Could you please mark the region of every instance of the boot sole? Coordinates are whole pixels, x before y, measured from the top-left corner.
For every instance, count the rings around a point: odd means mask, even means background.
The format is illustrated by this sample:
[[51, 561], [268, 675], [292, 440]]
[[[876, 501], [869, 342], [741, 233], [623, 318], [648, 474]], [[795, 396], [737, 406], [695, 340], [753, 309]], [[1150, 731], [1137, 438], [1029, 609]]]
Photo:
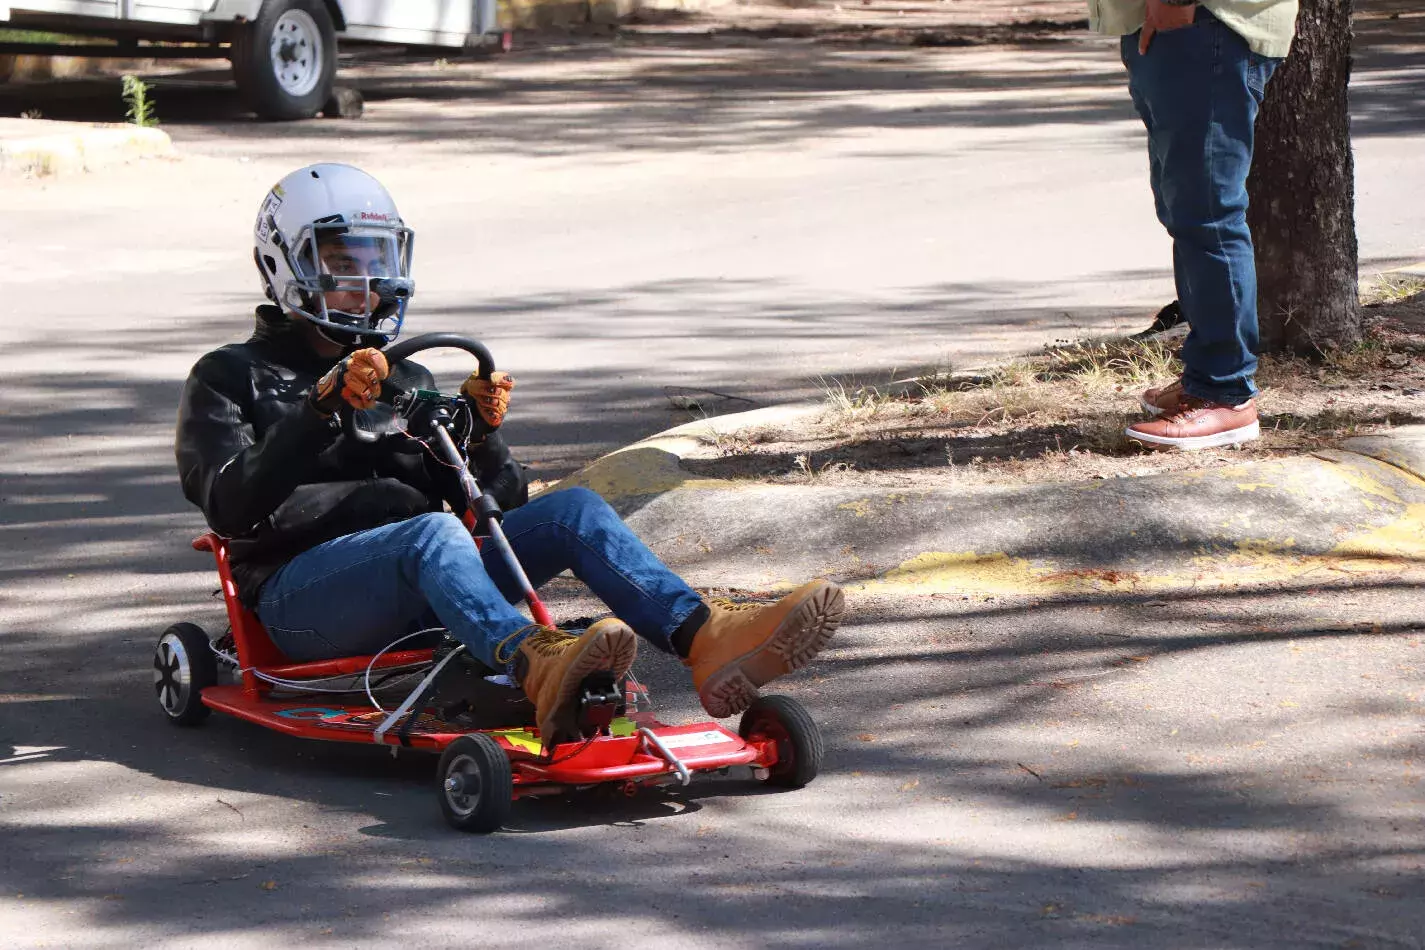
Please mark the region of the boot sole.
[[771, 636], [756, 648], [728, 663], [707, 678], [700, 690], [700, 698], [706, 711], [716, 718], [725, 718], [746, 711], [760, 696], [757, 688], [776, 678], [801, 669], [808, 665], [829, 642], [844, 616], [844, 595], [838, 587], [827, 585], [814, 590], [786, 616]]
[[610, 671], [618, 678], [626, 676], [634, 664], [637, 650], [637, 636], [629, 627], [611, 627], [585, 645], [580, 654], [572, 660], [563, 677], [554, 711], [537, 724], [546, 748], [562, 737], [578, 735], [577, 715], [572, 703], [579, 686], [586, 677], [594, 673]]
[[1180, 438], [1170, 438], [1155, 436], [1128, 429], [1124, 432], [1126, 437], [1155, 446], [1170, 447], [1182, 450], [1193, 450], [1234, 445], [1251, 441], [1260, 437], [1260, 427], [1258, 421], [1248, 425], [1207, 436]]

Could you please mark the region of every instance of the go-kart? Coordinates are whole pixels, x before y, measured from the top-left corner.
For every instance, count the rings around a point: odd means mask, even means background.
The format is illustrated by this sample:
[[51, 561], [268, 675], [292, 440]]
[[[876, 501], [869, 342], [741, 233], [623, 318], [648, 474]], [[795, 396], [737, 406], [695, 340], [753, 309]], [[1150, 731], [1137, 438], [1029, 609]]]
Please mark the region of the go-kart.
[[[439, 753], [438, 794], [444, 817], [457, 830], [486, 833], [502, 827], [515, 800], [614, 783], [630, 797], [646, 786], [689, 783], [694, 774], [747, 766], [755, 777], [774, 786], [800, 788], [816, 777], [823, 743], [817, 725], [800, 703], [787, 696], [765, 696], [744, 713], [735, 734], [713, 720], [674, 726], [659, 722], [649, 708], [648, 691], [631, 675], [621, 684], [610, 674], [593, 674], [580, 685], [577, 718], [578, 734], [547, 743], [534, 726], [534, 711], [521, 690], [473, 657], [449, 636], [417, 649], [394, 649], [415, 635], [403, 635], [376, 655], [294, 663], [280, 652], [255, 614], [238, 600], [224, 539], [210, 532], [194, 539], [193, 548], [214, 555], [230, 630], [215, 642], [196, 623], [174, 623], [158, 639], [153, 662], [154, 691], [170, 723], [195, 726], [216, 710], [301, 738], [361, 743]], [[393, 411], [385, 423], [421, 440], [460, 476], [465, 523], [479, 543], [493, 543], [522, 585], [525, 602], [535, 623], [552, 625], [550, 614], [531, 586], [502, 531], [499, 505], [480, 489], [465, 460], [472, 409], [461, 396], [386, 387]], [[483, 344], [457, 334], [437, 333], [409, 338], [384, 350], [391, 364], [427, 348], [456, 347], [474, 356], [485, 379], [494, 371], [494, 361]], [[381, 438], [364, 421], [365, 413], [351, 411], [342, 417], [345, 435], [363, 442]], [[376, 696], [404, 696], [389, 709]], [[220, 669], [229, 673], [237, 682], [220, 682]]]

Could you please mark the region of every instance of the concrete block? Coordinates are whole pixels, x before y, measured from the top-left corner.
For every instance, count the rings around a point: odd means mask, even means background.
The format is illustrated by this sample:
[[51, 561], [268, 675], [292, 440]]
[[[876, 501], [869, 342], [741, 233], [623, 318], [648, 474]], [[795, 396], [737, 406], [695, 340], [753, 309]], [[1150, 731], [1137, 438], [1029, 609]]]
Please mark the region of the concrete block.
[[8, 121], [0, 131], [0, 172], [33, 176], [61, 175], [89, 171], [142, 158], [172, 153], [172, 144], [168, 135], [157, 128], [146, 128], [130, 125], [94, 125], [71, 123], [15, 120], [36, 126], [33, 134], [25, 134]]

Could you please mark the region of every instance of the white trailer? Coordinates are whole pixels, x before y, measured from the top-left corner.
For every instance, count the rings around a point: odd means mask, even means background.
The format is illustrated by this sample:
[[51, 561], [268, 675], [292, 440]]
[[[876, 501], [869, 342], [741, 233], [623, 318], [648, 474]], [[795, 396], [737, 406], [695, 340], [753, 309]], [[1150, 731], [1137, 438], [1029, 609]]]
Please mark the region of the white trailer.
[[[240, 92], [249, 107], [263, 118], [282, 120], [311, 117], [321, 110], [332, 94], [338, 40], [452, 48], [480, 45], [501, 39], [495, 0], [12, 0], [0, 0], [0, 26], [115, 39], [121, 46], [63, 46], [64, 55], [153, 55], [157, 52], [228, 57]], [[140, 41], [198, 43], [201, 47], [136, 46]], [[43, 52], [6, 43], [0, 51]]]

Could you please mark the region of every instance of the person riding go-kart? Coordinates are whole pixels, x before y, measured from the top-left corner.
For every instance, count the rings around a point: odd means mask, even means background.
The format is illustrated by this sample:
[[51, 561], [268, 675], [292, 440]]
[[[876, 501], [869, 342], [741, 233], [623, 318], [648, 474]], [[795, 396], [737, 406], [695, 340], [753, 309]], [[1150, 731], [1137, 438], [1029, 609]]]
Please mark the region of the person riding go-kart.
[[[265, 197], [255, 227], [255, 258], [270, 304], [257, 307], [257, 331], [245, 342], [219, 347], [194, 364], [183, 391], [175, 440], [183, 492], [227, 545], [238, 596], [258, 616], [278, 649], [295, 662], [377, 653], [405, 632], [441, 627], [490, 668], [505, 672], [529, 697], [544, 744], [575, 733], [575, 691], [590, 674], [628, 675], [639, 638], [683, 658], [705, 710], [716, 718], [747, 710], [765, 683], [806, 665], [826, 645], [844, 613], [842, 592], [827, 580], [810, 581], [770, 606], [706, 601], [657, 559], [597, 494], [578, 487], [529, 498], [525, 477], [499, 432], [515, 382], [505, 373], [473, 374], [460, 389], [469, 411], [464, 434], [471, 472], [505, 512], [502, 529], [534, 588], [568, 569], [614, 613], [579, 632], [534, 624], [516, 609], [523, 583], [503, 560], [478, 546], [467, 525], [444, 505], [459, 494], [456, 474], [393, 421], [389, 391], [431, 390], [435, 385], [427, 369], [406, 359], [389, 362], [379, 348], [397, 339], [414, 289], [411, 273], [413, 239], [385, 188], [369, 175], [345, 164], [316, 164], [288, 174]], [[369, 430], [364, 438], [343, 429], [357, 409]]]

